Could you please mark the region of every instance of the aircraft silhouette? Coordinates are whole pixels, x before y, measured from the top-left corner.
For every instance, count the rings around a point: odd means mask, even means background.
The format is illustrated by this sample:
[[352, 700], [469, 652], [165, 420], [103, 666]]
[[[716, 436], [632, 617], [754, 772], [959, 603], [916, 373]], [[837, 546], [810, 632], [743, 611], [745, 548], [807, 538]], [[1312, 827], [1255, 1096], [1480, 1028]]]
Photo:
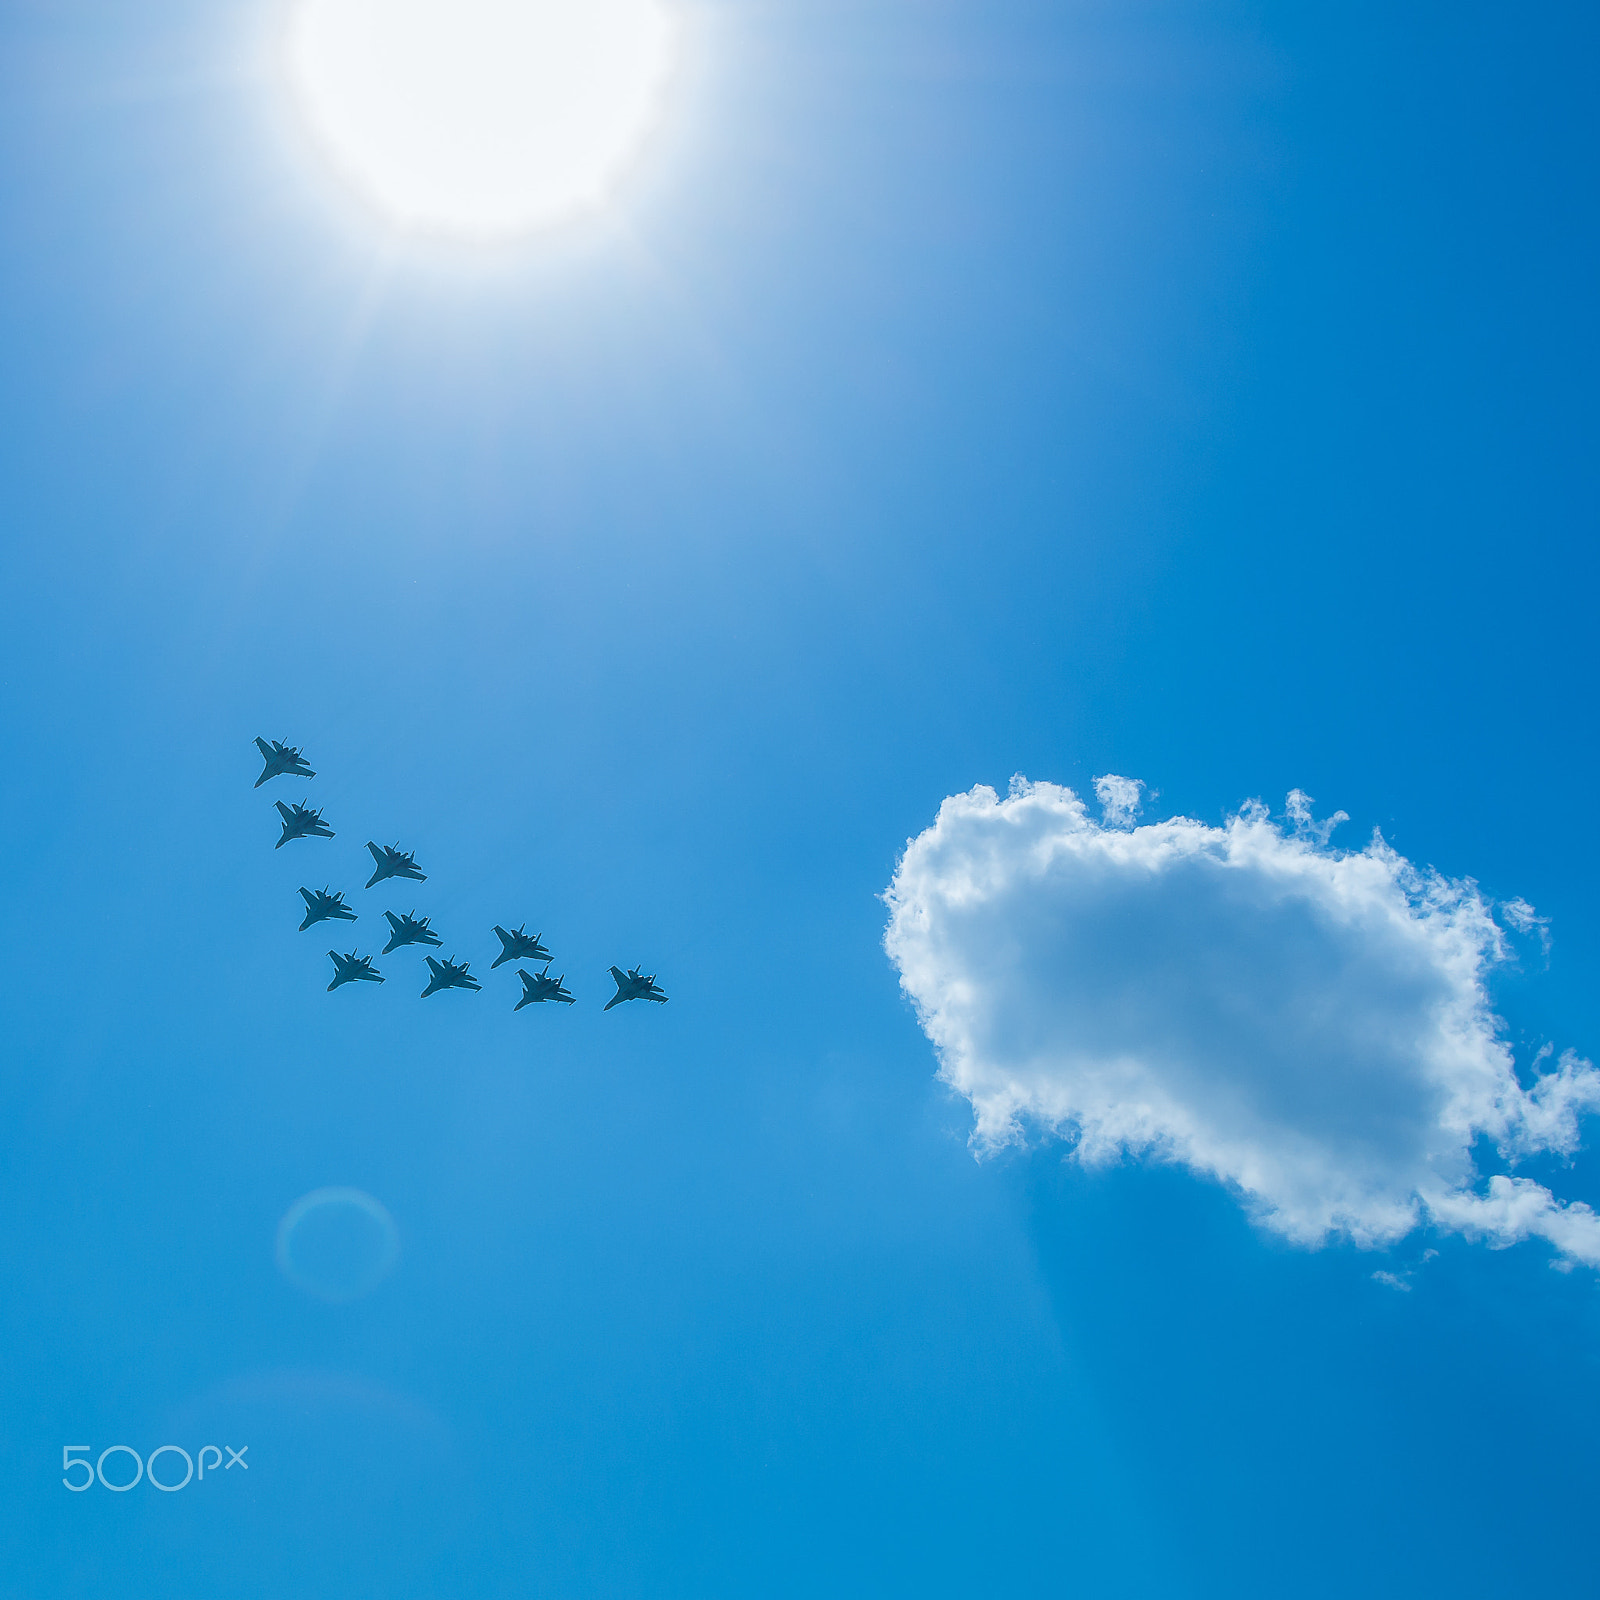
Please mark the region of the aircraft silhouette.
[[403, 852], [397, 847], [380, 847], [369, 840], [366, 847], [372, 855], [376, 864], [375, 871], [365, 886], [368, 890], [383, 880], [395, 877], [402, 877], [426, 882], [426, 875], [418, 869], [414, 860], [414, 852]]
[[571, 1004], [575, 999], [564, 987], [564, 975], [553, 980], [548, 977], [548, 966], [536, 976], [520, 969], [518, 973], [524, 987], [524, 993], [513, 1009], [518, 1011], [528, 1004], [549, 1001]]
[[442, 939], [430, 929], [428, 916], [416, 919], [412, 913], [398, 915], [385, 910], [384, 915], [392, 928], [392, 934], [382, 953], [389, 953], [396, 949], [411, 944], [442, 945]]
[[540, 935], [526, 936], [525, 925], [512, 933], [496, 924], [493, 929], [502, 944], [502, 952], [491, 965], [491, 970], [504, 963], [514, 960], [550, 961], [550, 953], [540, 942]]
[[344, 903], [342, 892], [316, 891], [301, 887], [298, 891], [305, 901], [307, 908], [305, 918], [299, 926], [299, 931], [305, 931], [315, 924], [327, 920], [357, 920], [357, 914]]
[[285, 806], [280, 800], [274, 804], [283, 819], [282, 835], [274, 848], [281, 848], [284, 844], [303, 837], [333, 838], [335, 832], [323, 822], [320, 808], [315, 810], [300, 804]]
[[304, 761], [302, 751], [277, 741], [268, 742], [258, 737], [253, 741], [264, 758], [265, 768], [253, 787], [258, 788], [271, 779], [279, 775], [289, 775], [313, 779], [316, 774]]
[[429, 955], [426, 960], [432, 975], [428, 985], [420, 996], [425, 998], [434, 993], [453, 988], [480, 990], [482, 985], [469, 975], [468, 963], [458, 963], [451, 959], [440, 962]]
[[621, 1003], [636, 999], [644, 999], [664, 1004], [669, 999], [656, 984], [654, 975], [644, 976], [636, 966], [625, 973], [613, 965], [609, 970], [617, 986], [617, 992], [602, 1010], [608, 1010]]
[[344, 984], [357, 981], [369, 981], [381, 983], [385, 981], [372, 965], [372, 957], [358, 957], [354, 951], [342, 956], [331, 949], [328, 953], [335, 966], [335, 977], [327, 987], [329, 993]]

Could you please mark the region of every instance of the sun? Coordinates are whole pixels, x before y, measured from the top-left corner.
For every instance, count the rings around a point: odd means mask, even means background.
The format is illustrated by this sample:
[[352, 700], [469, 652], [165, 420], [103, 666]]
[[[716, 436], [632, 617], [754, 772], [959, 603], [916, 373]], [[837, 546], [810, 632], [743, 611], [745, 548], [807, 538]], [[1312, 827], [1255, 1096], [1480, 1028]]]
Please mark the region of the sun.
[[472, 237], [504, 238], [563, 220], [600, 202], [644, 144], [674, 62], [677, 29], [668, 0], [300, 0], [289, 21], [286, 64], [306, 116], [334, 163], [369, 200], [404, 225]]

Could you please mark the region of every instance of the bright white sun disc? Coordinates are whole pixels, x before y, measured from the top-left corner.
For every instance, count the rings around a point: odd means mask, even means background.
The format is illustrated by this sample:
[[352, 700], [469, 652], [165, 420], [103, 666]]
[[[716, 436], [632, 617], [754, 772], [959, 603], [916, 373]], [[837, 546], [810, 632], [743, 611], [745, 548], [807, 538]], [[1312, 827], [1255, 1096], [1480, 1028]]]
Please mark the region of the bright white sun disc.
[[307, 115], [335, 162], [370, 199], [405, 223], [467, 234], [506, 236], [555, 220], [600, 199], [635, 154], [654, 116], [674, 55], [675, 23], [666, 0], [299, 0], [288, 34], [288, 65]]

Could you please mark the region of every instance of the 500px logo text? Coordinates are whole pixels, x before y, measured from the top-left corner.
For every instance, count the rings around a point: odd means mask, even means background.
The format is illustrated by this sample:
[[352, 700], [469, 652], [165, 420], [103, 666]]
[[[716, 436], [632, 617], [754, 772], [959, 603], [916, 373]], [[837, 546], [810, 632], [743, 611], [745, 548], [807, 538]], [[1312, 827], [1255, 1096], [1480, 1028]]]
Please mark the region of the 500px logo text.
[[[198, 1451], [198, 1475], [195, 1461], [184, 1448], [173, 1444], [160, 1445], [144, 1459], [130, 1446], [118, 1444], [102, 1449], [97, 1460], [91, 1461], [93, 1445], [63, 1445], [63, 1485], [72, 1492], [85, 1492], [97, 1483], [115, 1494], [131, 1490], [143, 1479], [162, 1492], [176, 1492], [187, 1487], [193, 1477], [203, 1482], [207, 1471], [229, 1470], [236, 1466], [248, 1470], [249, 1463], [243, 1459], [249, 1447], [205, 1445]], [[183, 1477], [175, 1482], [178, 1458], [184, 1465]], [[82, 1469], [82, 1480], [75, 1478], [74, 1469]], [[114, 1469], [109, 1477], [105, 1470], [109, 1461]], [[157, 1471], [157, 1461], [163, 1461], [160, 1475]], [[223, 1452], [229, 1457], [224, 1465]]]

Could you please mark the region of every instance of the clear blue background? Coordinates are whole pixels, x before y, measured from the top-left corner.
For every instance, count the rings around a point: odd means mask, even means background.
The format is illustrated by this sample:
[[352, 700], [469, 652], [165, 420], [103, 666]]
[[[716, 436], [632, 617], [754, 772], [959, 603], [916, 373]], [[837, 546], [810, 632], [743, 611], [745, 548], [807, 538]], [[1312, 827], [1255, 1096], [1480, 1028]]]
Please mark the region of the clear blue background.
[[[1597, 1045], [1594, 794], [1596, 13], [1582, 4], [708, 4], [677, 106], [611, 230], [477, 256], [388, 241], [316, 166], [258, 53], [271, 7], [18, 0], [0, 22], [0, 898], [7, 937], [0, 1191], [0, 1591], [9, 1596], [1301, 1596], [1578, 1593], [1591, 1582], [1600, 1309], [1593, 1274], [1551, 1272], [1546, 1251], [1414, 1238], [1390, 1257], [1264, 1240], [1226, 1195], [1170, 1171], [1077, 1172], [1050, 1149], [979, 1163], [878, 944], [895, 854], [950, 792], [1024, 773], [1080, 786], [1104, 770], [1144, 777], [1166, 811], [1208, 818], [1298, 785], [1412, 855], [1554, 916], [1554, 953], [1498, 981], [1517, 1048]], [[383, 904], [426, 910], [481, 971], [495, 921], [541, 929], [582, 1004], [512, 1013], [513, 968], [420, 1007], [420, 957], [382, 959], [389, 983], [327, 995], [326, 929], [298, 934], [298, 883], [350, 889], [369, 950]], [[370, 1190], [396, 1217], [402, 1262], [371, 1297], [341, 1308], [300, 1295], [274, 1267], [273, 1229], [297, 1196], [329, 1183]], [[250, 1465], [174, 1495], [64, 1492], [61, 1445], [248, 1443]], [[363, 894], [366, 837], [404, 841], [431, 875], [414, 895]], [[304, 742], [320, 776], [253, 791], [256, 733]], [[274, 851], [272, 797], [322, 802], [339, 837]], [[658, 971], [672, 1004], [600, 1012], [611, 961]], [[1600, 1166], [1540, 1175], [1567, 1197], [1600, 1200]], [[1405, 1294], [1372, 1282], [1438, 1246]]]

